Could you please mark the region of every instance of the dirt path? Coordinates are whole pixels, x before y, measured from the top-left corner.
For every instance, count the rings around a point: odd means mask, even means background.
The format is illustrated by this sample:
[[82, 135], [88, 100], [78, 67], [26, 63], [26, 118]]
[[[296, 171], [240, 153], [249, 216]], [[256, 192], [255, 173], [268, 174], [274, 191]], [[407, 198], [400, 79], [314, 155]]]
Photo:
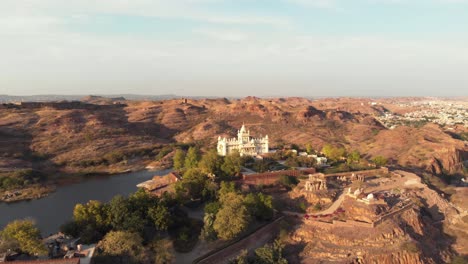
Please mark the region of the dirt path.
[[[328, 208], [322, 211], [314, 213], [309, 213], [306, 215], [311, 215], [316, 216], [330, 214], [334, 213], [341, 205], [345, 198], [346, 194], [344, 193], [342, 193], [338, 198], [338, 199], [334, 201], [332, 205]], [[300, 213], [289, 211], [282, 211], [283, 213], [287, 215], [298, 216], [302, 217], [306, 214], [304, 213]]]
[[339, 196], [340, 197], [336, 200], [335, 200], [333, 204], [328, 208], [320, 212], [311, 214], [309, 215], [316, 215], [314, 216], [322, 215], [331, 214], [335, 212], [341, 205], [346, 195], [344, 192]]

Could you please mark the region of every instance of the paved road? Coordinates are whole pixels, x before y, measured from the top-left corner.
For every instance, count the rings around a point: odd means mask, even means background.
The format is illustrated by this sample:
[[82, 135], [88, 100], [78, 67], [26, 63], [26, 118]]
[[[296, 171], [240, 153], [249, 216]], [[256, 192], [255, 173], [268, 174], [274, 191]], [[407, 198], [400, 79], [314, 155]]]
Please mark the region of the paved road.
[[343, 192], [333, 204], [328, 208], [320, 212], [314, 213], [309, 215], [317, 215], [315, 216], [322, 215], [331, 214], [335, 212], [341, 205], [345, 198], [346, 194]]
[[[347, 194], [343, 193], [337, 198], [339, 199], [335, 200], [333, 204], [328, 208], [322, 211], [314, 213], [308, 213], [308, 215], [315, 215], [313, 216], [325, 215], [334, 213], [341, 205], [346, 195]], [[294, 215], [302, 217], [306, 214], [302, 213], [300, 213], [288, 211], [281, 211], [285, 214], [290, 215]]]

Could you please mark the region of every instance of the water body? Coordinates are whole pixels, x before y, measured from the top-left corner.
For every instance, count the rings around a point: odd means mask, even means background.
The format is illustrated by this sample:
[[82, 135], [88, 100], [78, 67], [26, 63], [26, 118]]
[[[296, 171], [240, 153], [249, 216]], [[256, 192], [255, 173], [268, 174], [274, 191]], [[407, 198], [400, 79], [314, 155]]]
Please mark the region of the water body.
[[44, 236], [57, 232], [62, 224], [69, 220], [71, 220], [74, 206], [78, 203], [85, 203], [91, 200], [98, 200], [103, 202], [107, 202], [113, 197], [118, 194], [126, 196], [137, 190], [136, 184], [150, 179], [155, 175], [166, 175], [170, 170], [163, 170], [161, 171], [150, 171], [132, 172], [118, 175], [101, 177], [95, 177], [80, 183], [58, 187], [56, 191], [48, 196], [38, 200], [24, 201], [7, 204], [8, 203], [0, 203], [0, 228], [3, 228], [7, 223], [17, 219], [29, 218], [34, 220]]

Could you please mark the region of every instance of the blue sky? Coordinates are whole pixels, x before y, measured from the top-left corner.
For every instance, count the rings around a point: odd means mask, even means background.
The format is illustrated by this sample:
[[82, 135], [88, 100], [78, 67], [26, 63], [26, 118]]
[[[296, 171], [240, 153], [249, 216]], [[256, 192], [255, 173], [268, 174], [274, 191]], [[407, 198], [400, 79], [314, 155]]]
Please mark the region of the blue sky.
[[0, 8], [0, 94], [117, 94], [124, 93], [229, 96], [468, 96], [468, 0], [191, 0], [1, 0]]

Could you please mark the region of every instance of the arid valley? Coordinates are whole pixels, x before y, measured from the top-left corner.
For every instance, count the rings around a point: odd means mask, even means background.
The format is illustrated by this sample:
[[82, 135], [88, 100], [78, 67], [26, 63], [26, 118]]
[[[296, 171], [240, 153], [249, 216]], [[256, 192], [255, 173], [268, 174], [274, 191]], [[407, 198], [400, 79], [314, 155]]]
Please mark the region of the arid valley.
[[[141, 171], [171, 169], [174, 175], [156, 176], [129, 198], [129, 203], [150, 203], [141, 207], [129, 207], [149, 221], [137, 225], [113, 218], [118, 205], [115, 200], [83, 203], [63, 214], [74, 223], [60, 229], [68, 237], [82, 237], [82, 244], [97, 244], [98, 256], [95, 263], [112, 263], [106, 261], [106, 240], [114, 232], [131, 232], [132, 237], [145, 230], [153, 230], [150, 237], [143, 237], [140, 253], [126, 252], [119, 261], [144, 263], [164, 252], [170, 252], [155, 263], [226, 263], [230, 260], [235, 264], [252, 257], [263, 262], [270, 253], [273, 262], [254, 263], [464, 263], [468, 254], [467, 162], [468, 158], [468, 101], [464, 98], [333, 98], [310, 99], [296, 97], [274, 98], [181, 98], [158, 100], [134, 100], [89, 96], [77, 101], [13, 102], [0, 104], [0, 199], [14, 207], [16, 201], [40, 199], [58, 190], [98, 177]], [[239, 147], [241, 157], [214, 154], [223, 138], [233, 138], [246, 132], [248, 140], [242, 144], [253, 144], [266, 135], [267, 151], [252, 155]], [[221, 219], [230, 209], [247, 215], [236, 220], [225, 219], [223, 230], [233, 228], [231, 233], [219, 229]], [[106, 216], [98, 216], [91, 210], [101, 210]], [[138, 210], [150, 205], [148, 213]], [[192, 229], [191, 234], [184, 233], [187, 227]], [[151, 210], [151, 200], [158, 206]]]

